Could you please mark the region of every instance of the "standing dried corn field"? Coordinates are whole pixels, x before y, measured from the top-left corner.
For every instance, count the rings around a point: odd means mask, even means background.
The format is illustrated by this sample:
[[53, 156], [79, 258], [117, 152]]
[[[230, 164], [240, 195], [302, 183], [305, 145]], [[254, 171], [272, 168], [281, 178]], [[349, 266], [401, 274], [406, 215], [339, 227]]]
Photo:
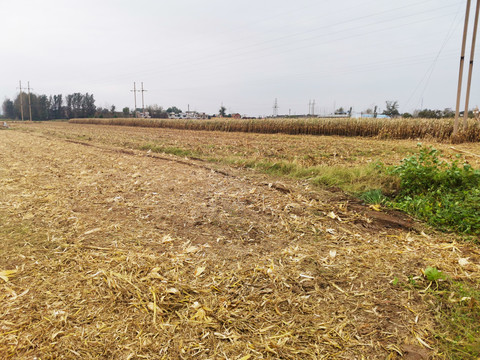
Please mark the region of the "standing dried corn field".
[[[342, 193], [313, 187], [309, 181], [266, 175], [237, 164], [239, 158], [253, 159], [264, 157], [314, 165], [362, 166], [381, 156], [393, 164], [415, 148], [415, 142], [248, 134], [193, 132], [177, 130], [128, 128], [57, 123], [13, 124], [10, 130], [0, 131], [0, 276], [0, 353], [2, 358], [23, 359], [77, 358], [152, 359], [406, 359], [448, 358], [440, 339], [449, 335], [439, 330], [428, 282], [424, 278], [423, 270], [433, 266], [469, 285], [477, 287], [480, 276], [480, 252], [476, 245], [461, 242], [458, 236], [438, 233], [398, 213], [374, 211]], [[478, 145], [457, 145], [457, 150], [477, 153]], [[414, 283], [426, 285], [419, 290], [408, 285]], [[155, 145], [169, 151], [151, 151]], [[452, 295], [452, 302], [467, 301]]]
[[210, 120], [180, 119], [113, 118], [90, 118], [70, 119], [70, 123], [85, 124], [116, 125], [138, 127], [167, 128], [189, 130], [201, 130], [274, 134], [281, 133], [295, 135], [326, 135], [376, 137], [390, 139], [435, 139], [441, 141], [451, 140], [455, 142], [480, 142], [480, 125], [478, 120], [468, 119], [467, 127], [453, 138], [454, 119], [436, 119], [402, 118], [387, 119], [379, 118], [277, 118], [264, 119], [244, 119], [214, 118]]

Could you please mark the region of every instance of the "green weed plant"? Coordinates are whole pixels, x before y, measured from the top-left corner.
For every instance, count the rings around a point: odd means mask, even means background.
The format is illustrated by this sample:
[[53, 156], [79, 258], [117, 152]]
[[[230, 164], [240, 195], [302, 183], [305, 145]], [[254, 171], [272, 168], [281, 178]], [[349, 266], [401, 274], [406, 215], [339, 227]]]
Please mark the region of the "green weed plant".
[[419, 153], [403, 160], [400, 165], [390, 169], [391, 174], [397, 175], [400, 179], [400, 190], [391, 205], [413, 215], [440, 229], [475, 235], [480, 235], [480, 171], [474, 169], [467, 163], [460, 164], [460, 157], [450, 163], [439, 159], [439, 151], [430, 147], [421, 147]]

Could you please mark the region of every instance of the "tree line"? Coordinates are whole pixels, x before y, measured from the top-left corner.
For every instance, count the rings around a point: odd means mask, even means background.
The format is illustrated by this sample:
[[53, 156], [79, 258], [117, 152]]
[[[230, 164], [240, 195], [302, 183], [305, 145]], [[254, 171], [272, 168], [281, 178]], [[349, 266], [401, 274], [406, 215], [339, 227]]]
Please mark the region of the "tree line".
[[46, 96], [48, 95], [29, 94], [22, 92], [13, 100], [6, 98], [2, 104], [3, 116], [8, 119], [21, 119], [22, 107], [23, 102], [23, 116], [27, 121], [30, 117], [30, 106], [31, 110], [32, 120], [36, 121], [62, 119], [94, 117], [98, 108], [95, 105], [95, 100], [93, 94], [87, 94], [75, 93], [64, 96], [62, 94]]
[[[13, 100], [6, 98], [2, 103], [3, 118], [7, 119], [18, 120], [22, 119], [22, 102], [23, 104], [23, 116], [24, 120], [29, 120], [30, 116], [29, 97], [33, 121], [39, 121], [63, 119], [96, 117], [100, 118], [117, 117], [133, 117], [137, 113], [141, 112], [143, 109], [131, 109], [127, 107], [123, 108], [122, 111], [116, 111], [115, 105], [112, 105], [108, 108], [96, 107], [95, 102], [94, 95], [87, 93], [83, 94], [79, 93], [70, 94], [65, 96], [61, 94], [48, 96], [22, 92], [16, 96]], [[181, 113], [182, 110], [174, 106], [165, 109], [157, 104], [146, 106], [145, 110], [153, 118], [168, 118], [170, 113]]]

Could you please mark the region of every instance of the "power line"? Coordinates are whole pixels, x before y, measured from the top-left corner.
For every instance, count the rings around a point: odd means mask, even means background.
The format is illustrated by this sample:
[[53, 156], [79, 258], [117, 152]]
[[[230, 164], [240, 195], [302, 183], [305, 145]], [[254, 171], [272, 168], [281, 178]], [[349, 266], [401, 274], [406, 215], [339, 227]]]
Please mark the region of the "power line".
[[[210, 52], [208, 51], [209, 54], [199, 61], [211, 62], [211, 59], [215, 60], [227, 56], [227, 58], [233, 57], [237, 57], [238, 51], [240, 50], [258, 47], [263, 47], [264, 44], [274, 42], [288, 38], [294, 37], [313, 32], [329, 29], [331, 25], [326, 25], [314, 29], [298, 32], [281, 37], [254, 43], [246, 46], [231, 49], [220, 54], [214, 50], [219, 46], [212, 47]], [[416, 6], [436, 0], [424, 0], [416, 3], [387, 10], [343, 21], [337, 22], [337, 26], [375, 16], [391, 12], [396, 12], [403, 9]], [[176, 67], [178, 66], [191, 65], [192, 60], [182, 61], [174, 61], [176, 62], [170, 65]], [[129, 76], [143, 73], [145, 72], [135, 72], [133, 73], [125, 74], [125, 76]], [[365, 5], [361, 3], [354, 7], [361, 7]], [[157, 65], [158, 61], [155, 60], [150, 63]], [[231, 39], [227, 43], [219, 45], [232, 44]], [[191, 43], [196, 43], [196, 40], [185, 44], [188, 45]], [[258, 23], [262, 21], [254, 21], [250, 23]], [[252, 52], [256, 53], [258, 50], [253, 49]], [[335, 15], [341, 15], [338, 11]], [[192, 61], [198, 63], [198, 59]], [[169, 68], [164, 66], [163, 69], [167, 69]], [[342, 30], [338, 32], [343, 32], [347, 30]], [[237, 33], [239, 29], [235, 29]], [[316, 22], [319, 19], [315, 18]], [[387, 21], [390, 22], [391, 18]], [[298, 11], [299, 9], [293, 10]], [[248, 39], [248, 37], [244, 39]]]
[[[461, 7], [459, 7], [457, 12], [452, 22], [443, 42], [438, 52], [422, 78], [419, 82], [410, 96], [407, 100], [404, 105], [406, 108], [425, 79], [425, 85], [422, 92], [421, 91], [420, 97], [422, 100], [422, 104], [421, 108], [423, 108], [423, 95], [428, 85], [437, 63], [440, 56], [446, 45], [453, 35], [455, 27], [455, 21], [459, 14]], [[467, 17], [468, 19], [468, 12]]]
[[[376, 21], [352, 28], [340, 30], [333, 32], [324, 33], [285, 44], [281, 44], [268, 47], [263, 46], [266, 44], [279, 41], [309, 33], [331, 28], [328, 26], [322, 26], [318, 28], [306, 31], [296, 33], [273, 39], [255, 43], [247, 46], [239, 47], [226, 51], [221, 54], [216, 53], [208, 55], [199, 59], [186, 61], [182, 63], [176, 62], [162, 68], [162, 71], [168, 70], [179, 69], [186, 66], [191, 66], [206, 65], [212, 68], [218, 67], [218, 65], [213, 65], [211, 59], [217, 62], [233, 58], [237, 59], [239, 56], [248, 55], [251, 53], [258, 54], [257, 47], [261, 47], [260, 51], [266, 51], [281, 47], [289, 46], [292, 44], [298, 44], [298, 42], [312, 41], [322, 37], [328, 37], [328, 39], [320, 43], [316, 42], [313, 46], [317, 46], [336, 41], [377, 33], [382, 30], [377, 29], [364, 33], [359, 33], [338, 39], [331, 39], [332, 34], [338, 34], [369, 27], [384, 23], [388, 24], [388, 30], [434, 19], [438, 17], [433, 17], [426, 20], [425, 19], [393, 27], [391, 26], [392, 20], [391, 18]], [[335, 25], [342, 25], [387, 13], [396, 11], [432, 1], [428, 0], [420, 3], [412, 4], [359, 17], [339, 22]], [[402, 16], [398, 16], [393, 20], [398, 20], [427, 13], [431, 13], [431, 9], [424, 11]], [[308, 44], [289, 49], [283, 52], [290, 52], [305, 48], [311, 48], [312, 44]], [[157, 73], [157, 70], [144, 70], [144, 71], [132, 73], [135, 74], [146, 74]], [[457, 4], [436, 7], [436, 11], [443, 9], [449, 8]], [[266, 56], [275, 56], [279, 54], [268, 53]], [[233, 63], [245, 63], [242, 59]], [[264, 57], [265, 55], [254, 57], [257, 59]], [[249, 49], [248, 51], [240, 51]]]

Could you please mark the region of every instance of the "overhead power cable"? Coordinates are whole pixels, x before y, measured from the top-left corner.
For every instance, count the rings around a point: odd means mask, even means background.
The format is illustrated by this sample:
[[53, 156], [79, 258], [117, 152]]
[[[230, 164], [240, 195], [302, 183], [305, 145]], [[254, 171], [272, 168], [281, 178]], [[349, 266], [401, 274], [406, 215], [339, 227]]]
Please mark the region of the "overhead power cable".
[[424, 87], [419, 97], [422, 99], [430, 80], [433, 73], [436, 65], [441, 54], [449, 40], [451, 39], [454, 33], [455, 28], [461, 23], [461, 19], [455, 27], [455, 23], [461, 10], [461, 6], [459, 6], [455, 16], [443, 41], [438, 52], [423, 76], [414, 89], [410, 96], [407, 100], [403, 106], [406, 108], [410, 103], [415, 94], [420, 87], [423, 82], [425, 81]]
[[[206, 63], [211, 65], [212, 62], [218, 62], [232, 58], [236, 58], [260, 51], [265, 51], [287, 46], [291, 46], [292, 43], [281, 44], [265, 47], [264, 45], [282, 40], [296, 37], [300, 35], [327, 29], [331, 26], [321, 26], [321, 27], [264, 41], [228, 50], [221, 54], [211, 54], [200, 58], [190, 59], [186, 61], [177, 61], [167, 66], [162, 66], [162, 70], [152, 69], [145, 70], [138, 72], [133, 72], [123, 75], [126, 77], [132, 77], [135, 75], [146, 75], [152, 73], [169, 72], [174, 69], [189, 66], [196, 66]], [[361, 25], [354, 28], [338, 30], [295, 41], [294, 43], [316, 40], [319, 38], [347, 32], [356, 31], [360, 29], [378, 25], [379, 24], [387, 23], [390, 25], [392, 21], [397, 21], [406, 18], [433, 12], [430, 10], [419, 12], [398, 17], [385, 19]], [[339, 22], [335, 24], [336, 26], [350, 23], [388, 13], [397, 11], [424, 3], [430, 2], [433, 0], [427, 0], [421, 2], [379, 12]], [[437, 11], [452, 7], [452, 4], [434, 9]], [[305, 47], [295, 47], [297, 48], [287, 50], [290, 51], [300, 49]], [[320, 43], [316, 42], [313, 46], [318, 46], [326, 42]], [[420, 22], [426, 21], [423, 18]], [[353, 35], [354, 38], [360, 35]], [[341, 39], [351, 38], [350, 36]], [[374, 32], [381, 31], [376, 29]], [[306, 47], [311, 46], [307, 43]], [[262, 47], [259, 49], [255, 48]]]

